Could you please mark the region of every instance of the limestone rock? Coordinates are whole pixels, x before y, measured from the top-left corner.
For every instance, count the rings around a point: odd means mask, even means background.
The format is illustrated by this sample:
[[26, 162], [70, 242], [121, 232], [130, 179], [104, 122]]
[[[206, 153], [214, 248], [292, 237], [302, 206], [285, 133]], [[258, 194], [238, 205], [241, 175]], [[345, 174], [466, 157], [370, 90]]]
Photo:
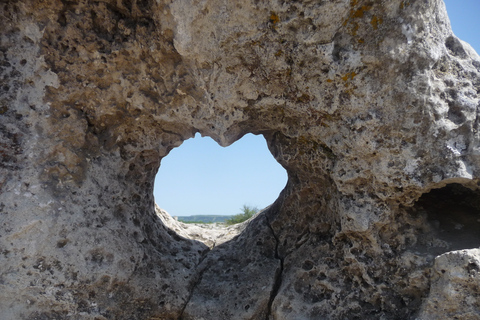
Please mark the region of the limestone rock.
[[[420, 315], [428, 320], [439, 315], [434, 305], [442, 304], [452, 317], [478, 317], [478, 306], [473, 302], [464, 310], [449, 299], [465, 300], [478, 293], [478, 283], [467, 268], [475, 252], [460, 250], [478, 248], [480, 153], [479, 126], [480, 58], [470, 46], [453, 35], [442, 0], [393, 0], [389, 1], [349, 0], [289, 2], [281, 1], [160, 0], [50, 1], [4, 1], [0, 3], [0, 309], [3, 319], [407, 319]], [[213, 248], [188, 238], [182, 229], [171, 230], [154, 211], [153, 180], [163, 157], [197, 132], [211, 137], [225, 147], [248, 133], [263, 134], [275, 159], [288, 171], [289, 182], [273, 205], [247, 224], [238, 236]], [[444, 205], [455, 211], [439, 210]]]
[[480, 312], [480, 249], [472, 249], [470, 250], [452, 251], [439, 256], [435, 260], [435, 264], [433, 270], [434, 274], [432, 281], [431, 289], [428, 297], [423, 305], [422, 310], [418, 318], [423, 319], [457, 318], [462, 319], [478, 319]]
[[207, 224], [197, 223], [187, 224], [172, 218], [166, 211], [156, 206], [155, 209], [157, 216], [159, 216], [165, 226], [172, 230], [177, 234], [188, 239], [196, 240], [202, 242], [210, 248], [214, 247], [230, 240], [241, 233], [243, 231], [250, 221], [245, 222], [229, 226], [217, 223]]

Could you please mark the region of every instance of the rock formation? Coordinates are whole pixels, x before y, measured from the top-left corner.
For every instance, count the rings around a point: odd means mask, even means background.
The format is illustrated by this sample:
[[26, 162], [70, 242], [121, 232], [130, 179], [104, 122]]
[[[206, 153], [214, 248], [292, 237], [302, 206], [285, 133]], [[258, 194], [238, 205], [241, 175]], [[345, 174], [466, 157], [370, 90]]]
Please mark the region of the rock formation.
[[[3, 319], [395, 319], [453, 317], [477, 320], [480, 316], [480, 274], [479, 207], [480, 150], [479, 129], [480, 58], [470, 46], [453, 35], [442, 0], [223, 1], [152, 0], [8, 1], [0, 3], [0, 309]], [[289, 182], [274, 204], [248, 224], [241, 234], [211, 250], [204, 244], [178, 235], [155, 214], [152, 183], [163, 157], [198, 131], [226, 147], [247, 133], [263, 134], [275, 159], [288, 171]]]
[[241, 233], [249, 223], [248, 221], [232, 225], [227, 225], [223, 223], [211, 223], [207, 224], [203, 223], [184, 223], [173, 218], [164, 210], [156, 206], [155, 210], [158, 217], [160, 218], [161, 222], [167, 226], [177, 234], [185, 238], [196, 240], [203, 243], [212, 249], [216, 246], [228, 241], [232, 239]]

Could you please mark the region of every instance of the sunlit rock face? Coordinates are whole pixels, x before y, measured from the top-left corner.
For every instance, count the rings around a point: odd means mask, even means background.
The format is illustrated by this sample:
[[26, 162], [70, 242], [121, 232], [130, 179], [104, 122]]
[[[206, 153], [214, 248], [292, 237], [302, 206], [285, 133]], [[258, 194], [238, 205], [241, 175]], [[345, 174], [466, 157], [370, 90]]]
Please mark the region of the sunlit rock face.
[[[347, 0], [300, 2], [264, 1], [123, 1], [31, 1], [3, 1], [0, 7], [0, 90], [0, 307], [2, 319], [378, 319], [438, 318], [440, 305], [450, 317], [466, 315], [475, 318], [480, 314], [478, 295], [480, 285], [478, 261], [478, 249], [480, 153], [478, 113], [480, 84], [480, 59], [470, 46], [453, 36], [442, 0], [375, 1]], [[240, 235], [210, 250], [205, 244], [178, 235], [154, 213], [153, 182], [163, 156], [199, 131], [226, 147], [247, 133], [263, 134], [275, 159], [288, 170], [289, 182], [275, 203], [249, 223]], [[450, 207], [452, 192], [456, 194], [453, 213], [435, 211], [445, 200]], [[463, 230], [461, 241], [445, 232]]]

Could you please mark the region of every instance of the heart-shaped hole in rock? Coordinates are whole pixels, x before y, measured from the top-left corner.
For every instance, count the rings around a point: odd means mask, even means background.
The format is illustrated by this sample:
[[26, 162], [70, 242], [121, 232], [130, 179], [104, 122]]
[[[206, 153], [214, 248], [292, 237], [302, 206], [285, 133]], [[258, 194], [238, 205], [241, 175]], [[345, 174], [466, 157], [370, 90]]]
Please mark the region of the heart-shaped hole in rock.
[[210, 138], [200, 138], [198, 133], [196, 138], [187, 140], [163, 159], [155, 181], [154, 195], [157, 203], [156, 212], [165, 224], [183, 237], [203, 242], [211, 248], [232, 238], [237, 235], [244, 229], [245, 223], [233, 223], [233, 217], [241, 214], [248, 209], [259, 211], [273, 203], [286, 184], [287, 176], [286, 172], [270, 153], [263, 137], [248, 134], [227, 148], [222, 147]]

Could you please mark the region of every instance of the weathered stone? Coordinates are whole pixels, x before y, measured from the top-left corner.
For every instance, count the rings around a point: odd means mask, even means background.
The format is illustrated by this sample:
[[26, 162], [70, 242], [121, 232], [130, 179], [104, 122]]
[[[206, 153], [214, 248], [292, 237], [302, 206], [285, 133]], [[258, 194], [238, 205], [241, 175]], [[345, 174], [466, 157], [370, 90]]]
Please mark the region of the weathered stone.
[[[480, 85], [480, 58], [469, 45], [454, 37], [442, 0], [400, 1], [339, 0], [310, 2], [248, 1], [59, 1], [3, 1], [0, 5], [0, 173], [0, 308], [3, 319], [328, 319], [437, 317], [435, 306], [443, 306], [451, 317], [479, 317], [475, 300], [464, 311], [457, 301], [478, 295], [478, 278], [466, 279], [472, 251], [445, 252], [478, 247], [480, 152], [478, 112]], [[162, 158], [198, 131], [226, 147], [247, 133], [263, 134], [275, 159], [288, 170], [289, 182], [275, 203], [248, 224], [240, 235], [210, 250], [205, 244], [183, 237], [167, 227], [155, 212], [152, 184]], [[460, 240], [445, 233], [443, 229], [456, 230], [458, 224], [464, 231]], [[444, 205], [455, 207], [455, 214], [430, 210]], [[448, 286], [455, 286], [457, 293], [448, 292]]]
[[435, 260], [433, 271], [432, 283], [430, 292], [422, 307], [419, 318], [427, 320], [430, 319], [478, 319], [480, 312], [480, 249], [473, 249], [469, 250], [453, 251], [438, 256]]
[[164, 210], [156, 206], [155, 211], [162, 221], [162, 223], [179, 235], [185, 238], [200, 241], [210, 248], [214, 248], [214, 247], [230, 240], [237, 236], [243, 231], [250, 221], [245, 222], [232, 225], [226, 225], [222, 223], [202, 224], [204, 223], [184, 223], [173, 218]]

